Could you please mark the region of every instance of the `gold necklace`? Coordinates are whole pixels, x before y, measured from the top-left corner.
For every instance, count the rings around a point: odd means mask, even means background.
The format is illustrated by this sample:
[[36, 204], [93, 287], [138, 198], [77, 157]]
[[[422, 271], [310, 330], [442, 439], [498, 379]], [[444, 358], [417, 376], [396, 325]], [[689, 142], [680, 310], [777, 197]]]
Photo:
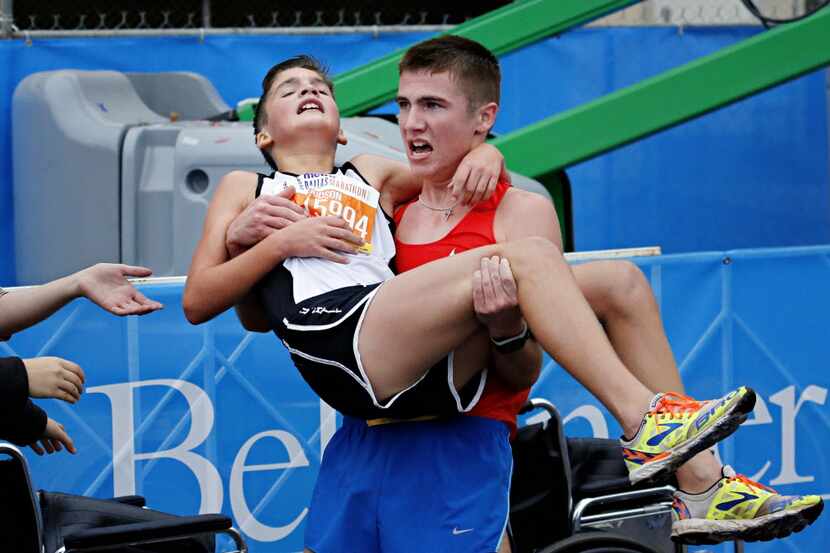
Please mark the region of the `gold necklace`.
[[421, 195], [419, 195], [418, 202], [426, 208], [432, 211], [444, 213], [445, 222], [452, 216], [454, 212], [454, 208], [459, 204], [458, 200], [452, 205], [448, 207], [442, 208], [435, 207], [428, 204], [423, 200]]

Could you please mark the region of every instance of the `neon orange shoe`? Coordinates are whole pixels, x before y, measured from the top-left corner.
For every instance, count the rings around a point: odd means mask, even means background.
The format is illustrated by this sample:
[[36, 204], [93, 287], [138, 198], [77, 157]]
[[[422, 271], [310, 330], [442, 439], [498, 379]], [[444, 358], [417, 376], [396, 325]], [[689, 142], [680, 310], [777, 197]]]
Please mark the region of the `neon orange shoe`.
[[723, 477], [708, 490], [699, 494], [688, 494], [679, 490], [675, 495], [673, 508], [674, 518], [672, 529], [672, 539], [691, 545], [714, 544], [732, 540], [757, 541], [781, 538], [802, 530], [816, 520], [823, 510], [823, 501], [820, 496], [813, 495], [801, 496], [783, 496], [771, 489], [736, 473], [729, 465], [722, 468]]
[[629, 477], [632, 483], [661, 479], [674, 472], [677, 468], [699, 452], [710, 447], [736, 430], [755, 406], [756, 395], [751, 388], [741, 387], [719, 399], [701, 402], [680, 394], [672, 392], [658, 394], [654, 397], [637, 433], [632, 440], [621, 439], [624, 459], [629, 470]]

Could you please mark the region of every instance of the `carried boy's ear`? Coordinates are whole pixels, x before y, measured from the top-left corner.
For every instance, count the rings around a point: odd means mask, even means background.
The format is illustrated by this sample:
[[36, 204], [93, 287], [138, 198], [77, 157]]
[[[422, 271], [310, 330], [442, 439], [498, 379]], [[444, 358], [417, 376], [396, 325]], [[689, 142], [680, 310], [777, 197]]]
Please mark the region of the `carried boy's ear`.
[[267, 131], [261, 130], [256, 136], [256, 144], [259, 149], [262, 150], [269, 148], [273, 145], [273, 140]]
[[490, 102], [479, 107], [477, 115], [478, 119], [478, 124], [475, 131], [476, 134], [484, 134], [485, 136], [489, 133], [495, 122], [497, 113], [499, 108], [498, 104], [494, 102]]
[[346, 145], [348, 141], [348, 140], [342, 128], [340, 128], [338, 132], [337, 141], [338, 145]]

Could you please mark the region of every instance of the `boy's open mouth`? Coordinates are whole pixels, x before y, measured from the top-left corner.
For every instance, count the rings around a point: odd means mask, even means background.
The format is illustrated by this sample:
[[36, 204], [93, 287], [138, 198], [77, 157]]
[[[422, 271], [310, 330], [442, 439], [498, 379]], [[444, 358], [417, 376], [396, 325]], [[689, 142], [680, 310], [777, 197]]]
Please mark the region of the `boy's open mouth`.
[[306, 112], [315, 110], [320, 112], [324, 112], [322, 104], [318, 99], [311, 98], [301, 103], [297, 111], [298, 114]]

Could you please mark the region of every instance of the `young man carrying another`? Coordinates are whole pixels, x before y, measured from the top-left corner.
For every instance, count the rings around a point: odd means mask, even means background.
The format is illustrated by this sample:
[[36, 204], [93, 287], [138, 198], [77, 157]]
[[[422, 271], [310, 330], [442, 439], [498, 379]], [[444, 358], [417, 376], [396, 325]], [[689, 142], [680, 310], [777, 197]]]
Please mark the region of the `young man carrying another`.
[[[518, 304], [516, 286], [508, 266], [499, 260], [483, 259], [473, 281], [475, 311], [492, 338], [492, 375], [472, 417], [371, 426], [347, 418], [326, 451], [312, 505], [307, 532], [307, 547], [316, 553], [359, 550], [370, 551], [508, 551], [504, 531], [510, 475], [508, 428], [514, 426], [516, 413], [538, 373], [539, 348], [528, 337]], [[446, 187], [461, 158], [487, 135], [476, 131], [480, 111], [489, 111], [491, 124], [498, 108], [499, 62], [482, 46], [456, 37], [443, 37], [413, 47], [402, 61], [399, 94], [400, 126], [413, 174], [424, 180], [420, 198], [395, 211], [397, 264], [401, 271], [478, 246], [538, 235], [559, 243], [559, 231], [552, 205], [546, 199], [500, 184], [491, 198], [474, 206], [458, 206]], [[677, 478], [684, 492], [678, 493], [675, 534], [682, 538], [704, 537], [720, 540], [743, 536], [755, 539], [777, 537], [816, 517], [821, 509], [820, 498], [787, 498], [774, 494], [722, 467], [705, 451], [678, 469]], [[651, 292], [640, 271], [628, 263], [589, 263], [572, 268], [578, 285], [601, 320], [619, 356], [636, 377], [651, 390], [683, 390]], [[627, 464], [632, 468], [652, 453], [651, 444], [662, 432], [661, 422], [673, 417], [688, 422], [699, 414], [699, 406], [668, 393], [652, 403], [652, 414], [633, 440], [624, 442]], [[250, 247], [252, 234], [271, 232], [262, 225], [255, 233], [248, 217], [271, 200], [255, 203], [230, 227], [227, 238], [229, 251]], [[462, 460], [442, 455], [445, 449], [455, 453], [460, 443], [467, 453]], [[724, 511], [730, 498], [753, 497]]]

